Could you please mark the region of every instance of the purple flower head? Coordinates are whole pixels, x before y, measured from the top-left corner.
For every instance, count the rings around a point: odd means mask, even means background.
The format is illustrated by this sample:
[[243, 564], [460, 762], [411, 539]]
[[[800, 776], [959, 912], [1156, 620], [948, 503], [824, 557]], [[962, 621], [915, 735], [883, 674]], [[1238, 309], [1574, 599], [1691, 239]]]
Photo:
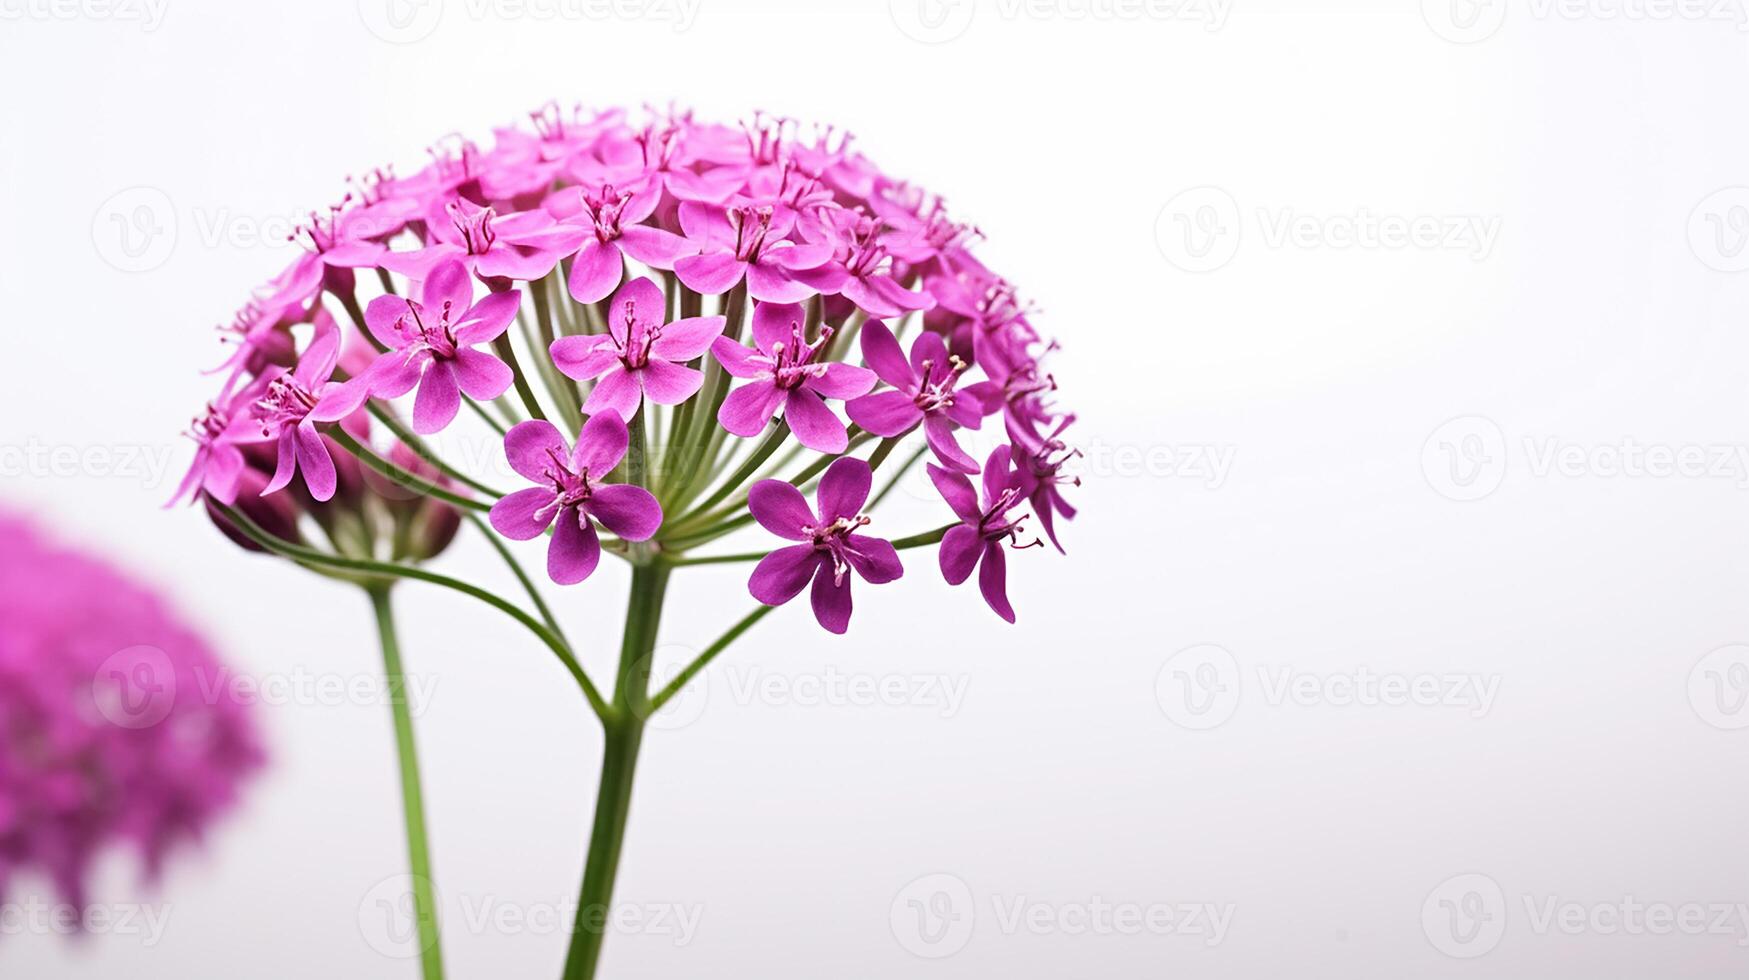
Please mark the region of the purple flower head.
[[672, 270], [674, 261], [687, 250], [685, 240], [667, 230], [641, 223], [653, 213], [659, 201], [659, 187], [636, 193], [624, 190], [616, 192], [613, 184], [605, 184], [598, 193], [584, 187], [573, 194], [567, 192], [548, 204], [548, 209], [586, 227], [588, 234], [574, 259], [567, 285], [573, 298], [581, 303], [594, 303], [609, 296], [623, 281], [626, 255], [656, 270]]
[[522, 293], [515, 291], [490, 293], [474, 304], [472, 282], [460, 260], [447, 259], [434, 266], [422, 285], [419, 301], [388, 294], [372, 300], [365, 313], [366, 326], [377, 342], [388, 349], [371, 364], [365, 382], [372, 396], [394, 398], [417, 387], [412, 426], [420, 434], [434, 433], [449, 425], [459, 411], [461, 392], [478, 401], [488, 401], [504, 393], [513, 384], [513, 372], [500, 358], [475, 348], [502, 335], [516, 315]]
[[120, 845], [139, 852], [149, 876], [156, 878], [175, 846], [199, 839], [234, 802], [244, 781], [263, 761], [248, 706], [224, 680], [224, 668], [201, 637], [160, 597], [100, 559], [52, 545], [24, 522], [0, 512], [0, 719], [0, 883], [0, 893], [10, 878], [24, 873], [45, 875], [71, 905], [84, 909], [86, 875], [105, 852]]
[[864, 359], [892, 389], [856, 398], [845, 405], [848, 416], [861, 427], [881, 437], [898, 437], [922, 423], [927, 444], [944, 465], [967, 474], [979, 472], [977, 463], [959, 445], [953, 431], [958, 427], [979, 428], [989, 399], [997, 394], [994, 385], [984, 382], [958, 389], [960, 378], [970, 365], [948, 351], [940, 335], [924, 331], [913, 343], [908, 361], [891, 331], [880, 321], [870, 321], [862, 327], [861, 343]]
[[678, 259], [673, 266], [681, 282], [699, 293], [720, 295], [746, 279], [748, 295], [761, 302], [795, 303], [814, 295], [818, 290], [795, 277], [799, 271], [816, 269], [833, 259], [833, 248], [829, 242], [793, 242], [786, 238], [793, 228], [793, 218], [775, 212], [770, 205], [741, 205], [723, 209], [685, 201], [679, 207], [679, 218], [690, 248], [698, 252]]
[[883, 584], [900, 578], [904, 570], [894, 547], [886, 540], [857, 533], [871, 521], [859, 512], [869, 496], [873, 475], [867, 461], [845, 456], [827, 467], [817, 490], [817, 515], [797, 488], [781, 480], [764, 480], [751, 487], [748, 508], [761, 526], [778, 536], [801, 543], [772, 552], [758, 562], [748, 584], [752, 595], [767, 606], [788, 603], [812, 580], [811, 603], [819, 624], [832, 633], [846, 632], [852, 611], [849, 571], [853, 570], [871, 584]]
[[880, 318], [898, 317], [908, 312], [928, 310], [936, 304], [929, 294], [910, 291], [893, 278], [890, 252], [882, 240], [881, 223], [855, 211], [838, 208], [823, 211], [824, 236], [835, 242], [835, 261], [815, 269], [796, 272], [794, 276], [823, 293], [840, 293], [871, 317]]
[[259, 378], [252, 389], [256, 394], [250, 417], [260, 428], [260, 437], [277, 442], [277, 470], [262, 495], [273, 493], [287, 486], [300, 467], [311, 495], [321, 502], [333, 497], [336, 487], [336, 470], [331, 456], [315, 424], [338, 421], [355, 411], [368, 396], [368, 388], [360, 378], [344, 383], [330, 381], [338, 360], [341, 336], [331, 320], [318, 318], [316, 336], [291, 372], [275, 369]]
[[1000, 446], [991, 453], [982, 472], [983, 504], [969, 479], [962, 473], [929, 464], [930, 479], [962, 523], [946, 531], [938, 557], [944, 577], [952, 585], [961, 585], [980, 564], [979, 586], [987, 603], [1000, 617], [1013, 624], [1016, 616], [1006, 594], [1005, 542], [1017, 549], [1042, 545], [1037, 539], [1025, 544], [1018, 543], [1021, 523], [1027, 515], [1012, 519], [1007, 513], [1027, 500], [1019, 474], [1012, 469], [1009, 446]]
[[591, 415], [610, 410], [628, 421], [636, 414], [645, 395], [658, 404], [675, 405], [693, 396], [703, 383], [704, 374], [684, 364], [704, 354], [721, 334], [726, 321], [724, 316], [693, 317], [664, 324], [666, 306], [663, 291], [647, 278], [639, 278], [621, 288], [614, 296], [609, 313], [607, 334], [562, 337], [552, 343], [549, 350], [555, 364], [564, 375], [579, 380], [598, 379], [582, 411]]
[[591, 518], [626, 541], [647, 541], [663, 523], [660, 505], [648, 491], [636, 485], [602, 483], [624, 456], [630, 443], [625, 421], [614, 412], [604, 412], [588, 418], [572, 451], [555, 426], [541, 419], [521, 422], [510, 430], [505, 439], [506, 454], [513, 469], [539, 486], [511, 493], [492, 506], [489, 521], [498, 532], [517, 541], [536, 538], [557, 521], [548, 550], [548, 573], [554, 582], [568, 585], [583, 581], [594, 571], [600, 556], [600, 542]]
[[722, 336], [712, 344], [712, 353], [730, 375], [750, 380], [728, 396], [719, 412], [719, 421], [729, 433], [743, 437], [756, 436], [780, 409], [799, 442], [811, 449], [827, 453], [843, 453], [849, 444], [845, 425], [825, 404], [825, 398], [850, 399], [868, 393], [877, 378], [874, 371], [818, 358], [834, 334], [831, 328], [823, 327], [817, 340], [809, 345], [804, 336], [805, 315], [799, 305], [760, 303], [755, 309], [751, 323], [756, 347], [751, 349]]

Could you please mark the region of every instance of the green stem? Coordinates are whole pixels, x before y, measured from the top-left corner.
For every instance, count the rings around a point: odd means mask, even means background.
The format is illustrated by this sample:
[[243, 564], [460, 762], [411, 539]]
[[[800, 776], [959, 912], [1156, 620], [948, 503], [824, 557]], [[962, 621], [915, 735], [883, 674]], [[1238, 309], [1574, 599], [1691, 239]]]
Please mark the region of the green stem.
[[431, 480], [408, 471], [378, 456], [372, 451], [358, 443], [350, 434], [337, 425], [329, 433], [332, 438], [362, 463], [386, 477], [399, 486], [417, 493], [428, 495], [466, 509], [488, 511], [492, 505], [456, 494], [441, 487]]
[[503, 494], [463, 473], [442, 460], [427, 444], [404, 425], [386, 408], [373, 399], [366, 403], [370, 413], [422, 460], [430, 463], [445, 475], [467, 486], [495, 498], [503, 496]]
[[394, 723], [403, 810], [423, 980], [442, 980], [444, 974], [421, 783], [406, 683], [392, 611], [389, 585], [366, 588], [376, 616]]
[[750, 457], [708, 498], [678, 520], [683, 523], [707, 513], [740, 487], [779, 447], [791, 432], [786, 421], [779, 421], [777, 425]]
[[563, 632], [533, 581], [498, 534], [478, 515], [464, 512], [463, 517], [473, 525], [501, 557], [521, 584], [535, 606], [546, 626], [554, 635], [564, 640]]
[[567, 980], [591, 980], [595, 976], [611, 911], [611, 900], [629, 814], [633, 781], [645, 723], [650, 713], [647, 682], [670, 568], [661, 562], [634, 566], [612, 714], [604, 720], [605, 736], [602, 765], [595, 812], [575, 921], [563, 977]]
[[650, 701], [651, 713], [658, 711], [719, 654], [762, 618], [774, 610], [775, 606], [760, 605], [745, 616], [702, 652]]
[[494, 351], [512, 369], [514, 387], [531, 419], [545, 420], [546, 416], [518, 363], [508, 332], [493, 340]]

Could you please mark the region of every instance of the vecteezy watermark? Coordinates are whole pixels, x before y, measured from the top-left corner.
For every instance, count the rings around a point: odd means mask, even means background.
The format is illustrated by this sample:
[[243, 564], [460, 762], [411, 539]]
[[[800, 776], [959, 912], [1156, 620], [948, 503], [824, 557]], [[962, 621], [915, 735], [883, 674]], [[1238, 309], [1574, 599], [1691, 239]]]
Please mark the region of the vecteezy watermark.
[[[332, 221], [332, 216], [308, 211], [260, 214], [243, 213], [226, 206], [179, 207], [166, 191], [152, 187], [134, 187], [113, 194], [98, 207], [91, 226], [92, 240], [101, 259], [123, 272], [143, 272], [158, 268], [167, 262], [179, 244], [186, 240], [205, 249], [231, 251], [260, 248], [293, 251], [309, 245], [311, 223]], [[396, 231], [392, 222], [357, 216], [347, 223], [347, 233], [364, 239]]]
[[[1538, 21], [1618, 21], [1634, 23], [1676, 22], [1709, 22], [1730, 24], [1742, 31], [1749, 19], [1742, 0], [1526, 0], [1521, 4], [1511, 4], [1511, 15]], [[1426, 24], [1440, 38], [1457, 44], [1472, 44], [1492, 38], [1507, 23], [1509, 0], [1421, 0], [1421, 11]]]
[[1689, 214], [1686, 229], [1688, 242], [1692, 253], [1706, 266], [1719, 272], [1734, 273], [1749, 270], [1749, 187], [1733, 186], [1715, 191], [1700, 201]]
[[160, 943], [173, 909], [167, 904], [119, 903], [89, 903], [81, 906], [63, 902], [48, 902], [32, 896], [0, 903], [0, 936], [27, 935], [56, 936], [101, 935], [137, 938], [141, 947], [150, 948]]
[[163, 22], [168, 0], [0, 0], [0, 22], [50, 22], [91, 21], [138, 22], [145, 33], [155, 31]]
[[369, 32], [389, 43], [408, 44], [424, 40], [437, 30], [447, 9], [453, 9], [472, 22], [521, 20], [601, 23], [634, 21], [668, 23], [676, 33], [688, 31], [695, 23], [702, 0], [357, 0], [360, 17]]
[[984, 18], [994, 17], [1003, 22], [1034, 21], [1079, 23], [1083, 22], [1129, 24], [1152, 22], [1195, 24], [1212, 33], [1224, 28], [1234, 0], [889, 0], [889, 13], [895, 26], [907, 37], [924, 44], [941, 44], [964, 36], [984, 7]]
[[0, 444], [0, 477], [42, 479], [115, 479], [136, 482], [148, 489], [166, 487], [177, 452], [172, 445], [91, 444], [87, 445], [55, 444], [32, 438], [20, 444]]
[[1737, 730], [1749, 728], [1749, 645], [1732, 644], [1710, 651], [1693, 666], [1687, 678], [1687, 693], [1692, 708], [1704, 722], [1722, 730]]
[[[1500, 215], [1379, 212], [1367, 207], [1336, 214], [1310, 214], [1292, 207], [1262, 207], [1254, 209], [1255, 238], [1269, 249], [1452, 252], [1480, 262], [1490, 257], [1499, 239], [1503, 221]], [[1213, 272], [1233, 261], [1246, 237], [1245, 216], [1235, 196], [1220, 187], [1204, 185], [1179, 192], [1162, 207], [1155, 220], [1155, 241], [1162, 255], [1176, 268], [1193, 273]]]
[[177, 237], [177, 214], [169, 196], [158, 188], [141, 186], [121, 190], [104, 200], [94, 212], [91, 225], [91, 236], [98, 255], [107, 263], [122, 272], [144, 272], [160, 267], [174, 251]]
[[[1202, 902], [1113, 901], [1098, 895], [1065, 901], [1018, 894], [987, 895], [990, 915], [983, 921], [1003, 935], [1054, 935], [1089, 937], [1153, 935], [1196, 939], [1211, 947], [1224, 942], [1237, 906]], [[971, 887], [957, 875], [938, 872], [920, 876], [900, 888], [889, 906], [889, 924], [898, 945], [920, 958], [939, 959], [957, 954], [971, 941], [981, 918]]]
[[1178, 479], [1200, 484], [1210, 490], [1220, 489], [1229, 478], [1238, 448], [1230, 444], [1210, 444], [1190, 442], [1149, 444], [1109, 443], [1098, 438], [1077, 446], [1079, 454], [1064, 464], [1062, 472], [1068, 475], [1098, 480], [1123, 479]]
[[[673, 731], [691, 724], [704, 714], [707, 704], [726, 703], [739, 706], [790, 709], [904, 709], [925, 711], [945, 720], [957, 716], [965, 704], [970, 682], [970, 675], [935, 672], [871, 672], [846, 670], [830, 663], [804, 672], [775, 671], [756, 664], [734, 663], [714, 665], [696, 674], [649, 718], [650, 728]], [[676, 644], [656, 651], [658, 667], [651, 673], [651, 693], [664, 690], [697, 652]]]
[[1550, 893], [1523, 893], [1513, 903], [1497, 880], [1486, 874], [1464, 873], [1443, 881], [1426, 896], [1422, 909], [1423, 933], [1434, 948], [1453, 958], [1474, 959], [1492, 952], [1505, 939], [1515, 906], [1523, 909], [1522, 929], [1534, 936], [1679, 936], [1728, 938], [1736, 948], [1749, 948], [1749, 903], [1648, 901], [1631, 894], [1594, 901], [1575, 900]]
[[1534, 479], [1713, 479], [1730, 481], [1736, 489], [1749, 489], [1749, 444], [1723, 443], [1649, 443], [1630, 437], [1592, 441], [1573, 440], [1551, 435], [1526, 435], [1510, 441], [1499, 425], [1485, 416], [1471, 415], [1452, 419], [1435, 428], [1422, 445], [1422, 469], [1429, 486], [1445, 498], [1460, 501], [1477, 501], [1496, 491], [1508, 475], [1508, 455], [1515, 446], [1524, 459], [1518, 468]]
[[[434, 917], [448, 933], [460, 929], [471, 935], [547, 936], [568, 934], [576, 927], [619, 935], [652, 936], [669, 940], [676, 947], [685, 947], [696, 937], [704, 911], [701, 903], [615, 901], [610, 905], [579, 906], [577, 900], [527, 901], [488, 894], [480, 895], [463, 894], [447, 904], [442, 894], [433, 890]], [[415, 890], [421, 879], [405, 873], [384, 878], [368, 890], [356, 908], [360, 935], [371, 949], [388, 958], [409, 959], [423, 952]]]
[[1216, 645], [1202, 644], [1178, 651], [1164, 662], [1156, 675], [1155, 693], [1158, 706], [1169, 719], [1188, 730], [1205, 731], [1227, 723], [1239, 708], [1247, 682], [1253, 681], [1262, 704], [1272, 708], [1424, 708], [1452, 710], [1478, 720], [1491, 712], [1503, 682], [1499, 675], [1470, 672], [1430, 672], [1410, 673], [1379, 671], [1365, 665], [1342, 671], [1305, 671], [1288, 664], [1260, 664], [1247, 674], [1230, 652]]

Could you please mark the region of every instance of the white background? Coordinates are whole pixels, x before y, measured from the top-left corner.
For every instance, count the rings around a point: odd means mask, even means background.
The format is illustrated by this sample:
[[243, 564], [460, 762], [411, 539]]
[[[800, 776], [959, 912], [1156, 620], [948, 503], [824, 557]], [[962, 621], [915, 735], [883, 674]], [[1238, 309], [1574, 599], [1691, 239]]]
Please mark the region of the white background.
[[[848, 4], [726, 2], [599, 9], [430, 0], [392, 20], [383, 2], [0, 2], [0, 287], [3, 498], [162, 583], [248, 675], [369, 678], [377, 662], [364, 599], [298, 570], [234, 551], [193, 511], [160, 511], [190, 447], [175, 435], [207, 394], [215, 323], [295, 253], [275, 240], [295, 213], [337, 198], [343, 175], [392, 160], [409, 169], [443, 132], [488, 133], [550, 97], [602, 105], [680, 102], [727, 121], [759, 108], [846, 125], [881, 166], [934, 188], [989, 235], [984, 254], [1040, 304], [1088, 463], [1064, 557], [1033, 550], [1010, 562], [1019, 625], [1010, 629], [913, 551], [902, 582], [860, 592], [851, 635], [827, 638], [799, 603], [770, 617], [725, 657], [683, 725], [647, 739], [619, 895], [636, 909], [700, 916], [683, 945], [670, 922], [610, 938], [603, 974], [613, 977], [1736, 977], [1749, 961], [1747, 913], [1680, 929], [1682, 910], [1749, 902], [1745, 669], [1749, 636], [1749, 411], [1748, 252], [1749, 132], [1741, 106], [1749, 54], [1740, 6], [1508, 3], [1250, 2], [1154, 7], [968, 0]], [[404, 864], [387, 708], [303, 701], [259, 710], [275, 759], [240, 811], [150, 893], [122, 859], [104, 867], [99, 900], [167, 904], [163, 935], [0, 936], [0, 974], [10, 977], [414, 977], [415, 963], [387, 955], [377, 899]], [[435, 687], [419, 723], [452, 976], [556, 976], [566, 937], [539, 916], [575, 895], [600, 742], [590, 715], [550, 655], [504, 620], [466, 600], [408, 586], [400, 596], [410, 669]], [[663, 642], [700, 648], [748, 607], [741, 567], [678, 577]], [[597, 676], [607, 672], [627, 576], [619, 565], [562, 598]], [[963, 685], [963, 703], [815, 704], [806, 684], [848, 676]], [[1213, 905], [1232, 918], [1216, 935], [1074, 927], [1095, 903], [1135, 910]], [[1360, 673], [1441, 685], [1431, 704], [1338, 703]], [[1494, 228], [1491, 239], [1354, 240], [1350, 225]], [[476, 540], [444, 557], [443, 570], [503, 582]], [[119, 232], [144, 203], [160, 233], [131, 257]], [[883, 527], [897, 537], [937, 520], [920, 497]], [[1623, 903], [1668, 907], [1678, 928], [1657, 936]], [[109, 451], [175, 455], [171, 471], [101, 459]], [[1445, 690], [1473, 676], [1496, 693], [1488, 706]], [[939, 942], [909, 900], [949, 915]], [[10, 899], [52, 898], [42, 881], [22, 880]], [[73, 448], [70, 467], [29, 450]]]

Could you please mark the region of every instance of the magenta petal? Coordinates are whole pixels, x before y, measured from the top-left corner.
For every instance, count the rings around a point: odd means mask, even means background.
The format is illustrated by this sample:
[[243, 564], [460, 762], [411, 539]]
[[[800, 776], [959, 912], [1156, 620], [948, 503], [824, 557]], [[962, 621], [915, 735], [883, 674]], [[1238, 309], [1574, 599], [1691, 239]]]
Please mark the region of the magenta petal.
[[799, 441], [808, 448], [830, 454], [843, 453], [848, 447], [848, 435], [844, 424], [825, 404], [819, 395], [807, 388], [797, 388], [790, 391], [784, 403], [784, 417]]
[[676, 405], [688, 399], [699, 390], [704, 380], [704, 374], [697, 370], [663, 360], [651, 359], [641, 372], [644, 391], [653, 402], [664, 405]]
[[1015, 623], [1016, 616], [1006, 594], [1006, 560], [1003, 547], [999, 541], [991, 541], [984, 550], [984, 559], [979, 572], [980, 589], [986, 601], [995, 612], [1009, 623]]
[[755, 380], [731, 392], [724, 401], [718, 413], [718, 420], [729, 433], [745, 438], [758, 435], [770, 421], [775, 412], [784, 399], [784, 392], [769, 381]]
[[611, 294], [623, 278], [624, 266], [622, 254], [617, 244], [610, 242], [604, 244], [591, 235], [575, 257], [568, 282], [568, 288], [573, 298], [579, 303], [595, 303]]
[[778, 344], [790, 344], [805, 320], [805, 312], [801, 306], [793, 303], [760, 303], [755, 306], [752, 322], [752, 332], [755, 343], [760, 351], [768, 354], [774, 351]]
[[818, 523], [816, 516], [799, 489], [784, 480], [768, 479], [756, 483], [749, 491], [748, 506], [755, 520], [768, 531], [790, 540], [804, 541], [811, 539], [811, 533], [806, 529]]
[[489, 294], [467, 311], [466, 317], [456, 330], [457, 343], [466, 346], [488, 343], [502, 335], [514, 319], [519, 308], [522, 295], [520, 289]]
[[549, 348], [549, 353], [556, 367], [568, 377], [578, 380], [590, 380], [623, 362], [611, 337], [603, 334], [587, 336], [568, 336], [554, 340]]
[[1011, 447], [1006, 444], [994, 448], [985, 462], [982, 479], [982, 486], [985, 502], [994, 503], [1005, 490], [1014, 482], [1011, 464]]
[[530, 420], [519, 423], [510, 429], [504, 438], [504, 448], [509, 465], [520, 475], [538, 483], [549, 484], [550, 480], [546, 472], [553, 464], [555, 457], [561, 461], [569, 457], [569, 447], [558, 429], [550, 422], [543, 420]]
[[458, 313], [468, 309], [472, 304], [472, 280], [462, 262], [453, 258], [436, 263], [424, 278], [420, 298], [424, 307], [435, 314], [443, 309], [445, 303], [450, 304], [452, 310]]
[[365, 374], [342, 383], [332, 383], [323, 387], [316, 403], [308, 413], [308, 418], [315, 422], [330, 422], [337, 421], [356, 412], [371, 394], [372, 381]]
[[329, 451], [313, 424], [304, 421], [293, 429], [297, 462], [312, 497], [319, 501], [326, 501], [332, 498], [337, 486], [336, 471]]
[[460, 395], [452, 361], [434, 359], [425, 372], [416, 395], [413, 414], [413, 431], [421, 435], [434, 433], [443, 429], [455, 418], [460, 406]]
[[513, 372], [505, 363], [494, 356], [472, 348], [462, 348], [458, 351], [454, 366], [455, 380], [463, 392], [474, 400], [485, 401], [497, 398], [510, 388], [513, 382]]
[[403, 297], [392, 295], [383, 295], [372, 299], [365, 310], [366, 327], [371, 336], [382, 346], [392, 350], [401, 346], [403, 338], [395, 329], [397, 321], [409, 314], [409, 305]]
[[[910, 354], [911, 366], [919, 378], [929, 376], [936, 379], [946, 374], [949, 369], [949, 353], [944, 340], [940, 335], [929, 331], [923, 331], [913, 343]], [[926, 370], [924, 366], [926, 362], [931, 366]]]
[[893, 333], [885, 324], [877, 320], [870, 320], [861, 327], [860, 344], [864, 360], [882, 380], [898, 389], [909, 390], [917, 386], [918, 379]]
[[603, 412], [592, 416], [583, 424], [572, 460], [578, 471], [586, 471], [593, 478], [599, 480], [616, 467], [626, 453], [629, 445], [629, 431], [623, 417], [613, 412]]
[[822, 562], [814, 577], [811, 595], [811, 601], [817, 620], [822, 627], [835, 634], [846, 633], [852, 612], [851, 577], [847, 572], [835, 580], [831, 565]]
[[626, 370], [622, 364], [615, 363], [600, 377], [585, 403], [584, 411], [592, 416], [601, 414], [616, 415], [623, 419], [629, 419], [638, 412], [643, 393], [636, 373]]
[[982, 516], [975, 489], [965, 474], [929, 464], [927, 468], [929, 477], [947, 504], [961, 520], [973, 525], [979, 524]]
[[292, 428], [287, 428], [282, 430], [277, 439], [277, 466], [272, 478], [261, 492], [260, 496], [267, 496], [288, 486], [296, 471], [296, 437]]
[[840, 362], [827, 363], [823, 376], [807, 381], [808, 387], [828, 398], [841, 399], [855, 398], [868, 393], [877, 381], [875, 373], [867, 369]]
[[802, 544], [776, 550], [764, 557], [756, 566], [749, 580], [749, 592], [759, 601], [767, 605], [781, 605], [793, 598], [807, 585], [810, 577], [822, 563], [822, 555], [810, 544]]
[[401, 351], [390, 351], [379, 356], [363, 376], [367, 380], [372, 396], [383, 398], [396, 398], [412, 390], [418, 383], [423, 374], [424, 366], [431, 358], [429, 352], [421, 351], [411, 356]]
[[671, 270], [675, 260], [687, 250], [686, 240], [670, 232], [646, 225], [633, 225], [622, 228], [620, 245], [624, 252], [645, 265], [661, 270]]
[[660, 337], [652, 344], [651, 351], [654, 355], [667, 361], [684, 362], [700, 356], [711, 347], [716, 338], [723, 335], [726, 319], [722, 316], [688, 318], [677, 320], [662, 327]]
[[648, 277], [640, 277], [624, 285], [614, 294], [608, 319], [609, 332], [623, 343], [627, 340], [627, 324], [634, 321], [644, 324], [646, 329], [659, 328], [665, 317], [665, 299], [661, 290]]
[[691, 289], [704, 294], [719, 294], [725, 292], [739, 282], [748, 270], [748, 263], [736, 259], [733, 253], [726, 251], [718, 251], [706, 254], [682, 257], [675, 262], [675, 272], [682, 282]]
[[935, 307], [935, 301], [930, 295], [906, 289], [890, 276], [883, 275], [872, 277], [865, 282], [887, 302], [903, 310], [912, 311], [927, 310]]
[[946, 581], [953, 585], [960, 585], [970, 576], [983, 552], [983, 538], [974, 527], [962, 524], [949, 529], [942, 540], [939, 556], [940, 567]]
[[586, 516], [575, 507], [563, 507], [559, 513], [548, 552], [548, 575], [555, 583], [563, 585], [575, 584], [589, 577], [598, 564], [601, 552], [598, 535]]
[[944, 465], [968, 474], [977, 473], [979, 469], [978, 463], [960, 447], [953, 433], [952, 425], [946, 419], [939, 416], [930, 416], [924, 420], [925, 441]]
[[856, 518], [868, 497], [872, 484], [872, 469], [866, 461], [852, 457], [844, 457], [834, 461], [825, 471], [816, 490], [819, 517], [822, 523], [829, 523], [839, 518]]
[[628, 484], [613, 484], [596, 487], [588, 503], [588, 513], [609, 531], [628, 541], [645, 541], [655, 534], [662, 524], [663, 516], [662, 510], [655, 497], [642, 487]]
[[815, 290], [807, 284], [791, 278], [787, 271], [776, 265], [760, 262], [746, 266], [748, 295], [761, 302], [782, 303], [796, 303], [816, 294]]
[[895, 547], [888, 540], [855, 534], [846, 534], [845, 539], [846, 548], [845, 556], [850, 565], [870, 584], [884, 584], [899, 579], [903, 574], [903, 567]]
[[759, 355], [754, 351], [724, 336], [720, 336], [712, 342], [710, 349], [713, 356], [729, 374], [739, 378], [753, 378], [765, 373], [769, 367], [754, 360]]
[[554, 491], [545, 487], [533, 487], [508, 494], [495, 503], [489, 511], [490, 524], [501, 534], [515, 540], [527, 540], [540, 536], [553, 521], [555, 508], [548, 507], [555, 499]]
[[850, 400], [846, 405], [846, 412], [850, 419], [864, 429], [882, 437], [894, 437], [909, 431], [922, 421], [923, 414], [911, 396], [902, 391], [888, 390]]

